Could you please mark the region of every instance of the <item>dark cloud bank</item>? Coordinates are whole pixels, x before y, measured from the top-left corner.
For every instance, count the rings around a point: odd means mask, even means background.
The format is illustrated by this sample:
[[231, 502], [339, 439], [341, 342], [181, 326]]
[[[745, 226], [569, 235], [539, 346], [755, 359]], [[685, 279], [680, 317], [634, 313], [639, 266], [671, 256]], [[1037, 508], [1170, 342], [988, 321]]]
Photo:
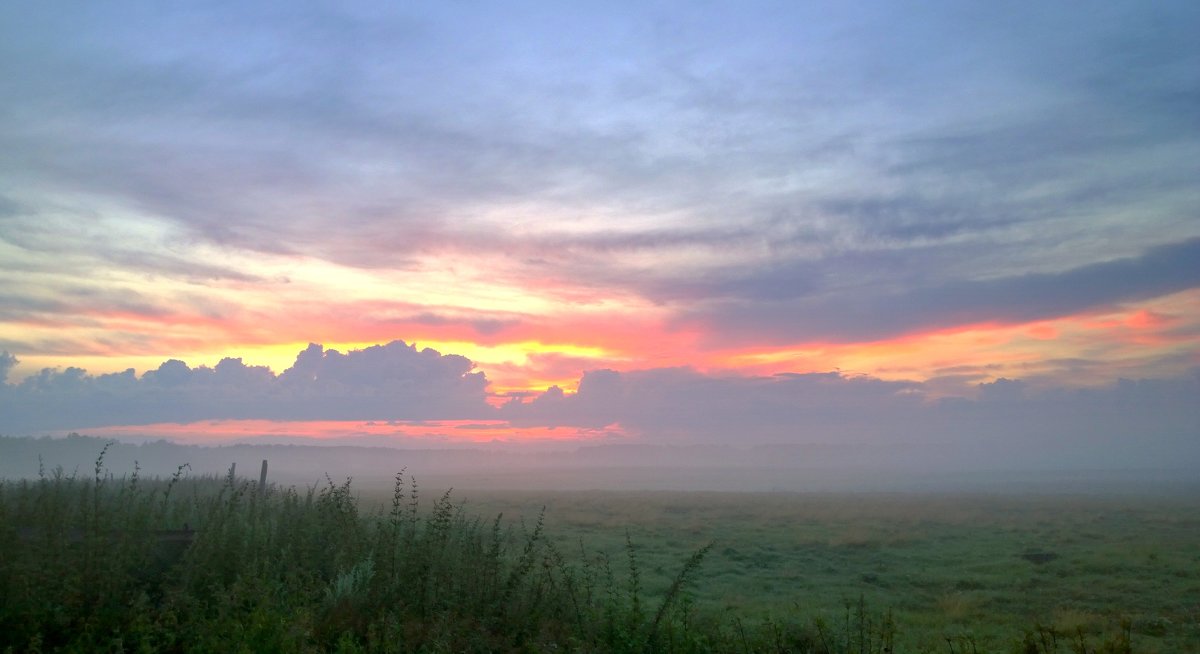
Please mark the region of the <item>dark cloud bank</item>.
[[[317, 420], [434, 419], [475, 418], [487, 414], [484, 374], [472, 371], [473, 364], [465, 358], [395, 342], [346, 353], [311, 345], [299, 354], [293, 366], [277, 375], [264, 366], [246, 366], [240, 359], [226, 358], [213, 367], [192, 367], [180, 360], [170, 360], [138, 377], [132, 369], [119, 373], [91, 375], [79, 368], [45, 369], [19, 383], [0, 385], [0, 430], [10, 434], [118, 425], [130, 425], [222, 419]], [[12, 367], [12, 357], [0, 360], [0, 373]]]
[[[1173, 469], [1195, 474], [1200, 468], [1200, 371], [1180, 379], [1122, 380], [1110, 386], [1088, 389], [1035, 389], [1016, 379], [976, 385], [974, 397], [930, 399], [927, 384], [830, 373], [754, 377], [710, 375], [684, 368], [629, 371], [594, 370], [583, 374], [576, 394], [554, 387], [528, 401], [514, 400], [496, 409], [486, 403], [486, 379], [467, 359], [397, 342], [345, 354], [313, 345], [300, 353], [293, 367], [279, 374], [229, 358], [212, 367], [193, 368], [175, 359], [138, 377], [133, 371], [93, 376], [77, 368], [50, 370], [0, 386], [0, 433], [18, 435], [164, 422], [182, 423], [214, 419], [320, 420], [423, 420], [500, 419], [518, 427], [541, 426], [594, 429], [618, 423], [629, 439], [587, 451], [586, 460], [599, 466], [629, 463], [854, 466], [915, 469]], [[15, 358], [0, 356], [0, 370], [6, 375]], [[416, 443], [395, 442], [398, 447], [414, 447]]]
[[[699, 321], [728, 336], [783, 341], [799, 338], [839, 341], [875, 340], [932, 328], [990, 322], [1010, 324], [1055, 318], [1161, 296], [1200, 287], [1200, 237], [1146, 249], [1140, 256], [1110, 260], [1051, 273], [1031, 273], [978, 280], [937, 281], [899, 289], [878, 285], [851, 292], [831, 292], [812, 281], [826, 275], [827, 262], [752, 271], [732, 282], [724, 281], [702, 293], [715, 301], [684, 314], [679, 322]], [[877, 260], [868, 267], [887, 271], [886, 261]], [[834, 261], [834, 269], [849, 267]]]

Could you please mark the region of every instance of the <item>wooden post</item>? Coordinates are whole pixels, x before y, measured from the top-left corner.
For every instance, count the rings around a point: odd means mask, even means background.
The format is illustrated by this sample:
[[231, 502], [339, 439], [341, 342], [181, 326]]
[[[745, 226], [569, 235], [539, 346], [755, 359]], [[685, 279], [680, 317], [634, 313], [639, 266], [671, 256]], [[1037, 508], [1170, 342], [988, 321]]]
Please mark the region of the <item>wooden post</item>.
[[267, 475], [268, 466], [268, 462], [265, 458], [262, 462], [259, 483], [258, 488], [258, 492], [261, 493], [265, 492]]

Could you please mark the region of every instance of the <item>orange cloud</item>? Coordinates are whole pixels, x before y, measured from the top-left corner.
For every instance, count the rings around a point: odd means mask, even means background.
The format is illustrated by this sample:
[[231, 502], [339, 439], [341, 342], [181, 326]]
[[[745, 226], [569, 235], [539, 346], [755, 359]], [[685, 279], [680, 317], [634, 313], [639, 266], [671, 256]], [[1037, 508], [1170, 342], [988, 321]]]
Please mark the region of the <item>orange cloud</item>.
[[[314, 276], [305, 283], [257, 285], [235, 281], [220, 287], [224, 301], [216, 306], [190, 304], [181, 290], [167, 287], [169, 300], [143, 311], [83, 307], [65, 321], [38, 314], [0, 324], [0, 339], [31, 343], [33, 352], [15, 351], [22, 363], [9, 377], [11, 382], [42, 367], [84, 366], [92, 373], [152, 369], [167, 358], [180, 358], [194, 365], [213, 365], [224, 356], [242, 357], [248, 364], [269, 365], [276, 373], [288, 368], [309, 341], [345, 351], [397, 339], [470, 358], [488, 377], [493, 395], [539, 391], [556, 384], [570, 392], [584, 370], [606, 368], [621, 370], [687, 366], [700, 370], [755, 374], [841, 370], [892, 379], [925, 380], [969, 369], [983, 382], [1000, 377], [1051, 377], [1070, 385], [1100, 383], [1115, 376], [1166, 376], [1182, 374], [1195, 365], [1200, 327], [1200, 290], [1187, 291], [1104, 311], [1020, 324], [985, 323], [925, 331], [874, 342], [800, 342], [768, 346], [725, 346], [701, 325], [671, 323], [671, 307], [653, 305], [639, 299], [577, 289], [570, 302], [530, 311], [530, 305], [492, 306], [485, 311], [445, 302], [396, 301], [380, 297], [374, 286], [326, 302], [331, 293]], [[549, 281], [526, 290], [563, 295], [563, 281]], [[1098, 373], [1085, 380], [1077, 368], [1083, 360]]]
[[[979, 371], [979, 381], [991, 381], [1001, 377], [1047, 377], [1069, 386], [1104, 383], [1117, 376], [1144, 377], [1185, 375], [1200, 350], [1193, 334], [1200, 328], [1200, 291], [1189, 291], [1102, 313], [1077, 315], [1025, 324], [981, 324], [917, 333], [883, 341], [863, 343], [806, 343], [784, 348], [748, 348], [720, 353], [707, 359], [710, 365], [757, 374], [834, 370], [863, 373], [886, 379], [910, 379], [922, 381], [953, 371], [972, 369]], [[1102, 370], [1105, 374], [1082, 378], [1073, 371], [1071, 360], [1087, 361], [1093, 371]]]
[[569, 441], [574, 442], [625, 437], [627, 433], [616, 423], [597, 429], [570, 427], [518, 427], [501, 420], [386, 421], [285, 421], [263, 420], [213, 420], [191, 423], [162, 423], [128, 426], [113, 426], [87, 429], [88, 436], [156, 440], [161, 438], [184, 443], [211, 445], [259, 439], [281, 439], [340, 440], [357, 437], [377, 444], [406, 445], [442, 445], [495, 443], [527, 443]]

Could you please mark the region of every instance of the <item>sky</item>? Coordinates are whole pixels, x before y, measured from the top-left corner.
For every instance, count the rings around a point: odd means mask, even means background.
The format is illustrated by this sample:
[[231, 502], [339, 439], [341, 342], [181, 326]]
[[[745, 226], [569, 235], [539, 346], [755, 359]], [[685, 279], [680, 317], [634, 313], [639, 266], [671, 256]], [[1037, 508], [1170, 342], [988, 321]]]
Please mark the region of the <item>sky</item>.
[[1000, 442], [1059, 437], [1074, 443], [1154, 443], [1165, 459], [1200, 444], [1200, 74], [1200, 4], [1119, 0], [1105, 3], [808, 2], [465, 2], [5, 3], [0, 13], [0, 433], [174, 434], [203, 443], [277, 432], [332, 440], [353, 433], [410, 443], [629, 441], [748, 443], [942, 439], [987, 432]]

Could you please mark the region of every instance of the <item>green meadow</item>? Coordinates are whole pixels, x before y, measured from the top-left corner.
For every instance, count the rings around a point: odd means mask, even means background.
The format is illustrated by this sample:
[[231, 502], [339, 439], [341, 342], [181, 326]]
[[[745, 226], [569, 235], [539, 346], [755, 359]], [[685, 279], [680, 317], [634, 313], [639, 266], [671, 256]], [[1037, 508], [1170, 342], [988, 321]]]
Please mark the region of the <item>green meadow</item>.
[[445, 491], [401, 474], [387, 487], [332, 480], [305, 487], [285, 487], [211, 476], [139, 479], [136, 471], [117, 477], [99, 462], [87, 473], [42, 470], [36, 479], [0, 481], [0, 652], [805, 652], [829, 654], [904, 652], [1009, 652], [1022, 654], [1200, 652], [1200, 499], [1185, 495], [1084, 496], [565, 491]]
[[680, 558], [706, 542], [715, 543], [694, 586], [699, 606], [737, 622], [779, 619], [820, 620], [830, 625], [853, 623], [861, 602], [871, 613], [890, 613], [896, 625], [897, 652], [1018, 652], [1031, 631], [1041, 649], [1042, 636], [1054, 636], [1062, 651], [1095, 651], [1104, 636], [1127, 629], [1135, 652], [1200, 652], [1200, 498], [1183, 496], [1130, 496], [919, 494], [636, 492], [523, 493], [468, 491], [467, 505], [483, 513], [531, 517], [544, 504], [548, 532], [565, 549], [620, 551], [627, 532], [647, 573], [648, 588], [663, 588]]

